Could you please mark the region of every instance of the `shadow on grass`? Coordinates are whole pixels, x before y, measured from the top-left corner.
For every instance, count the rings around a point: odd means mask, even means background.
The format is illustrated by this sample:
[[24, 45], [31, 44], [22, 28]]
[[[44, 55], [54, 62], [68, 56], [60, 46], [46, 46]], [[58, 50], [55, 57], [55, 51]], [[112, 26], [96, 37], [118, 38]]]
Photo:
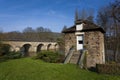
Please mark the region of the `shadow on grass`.
[[1, 57], [0, 58], [0, 63], [9, 61], [10, 60], [18, 59], [25, 58], [27, 57], [14, 58], [7, 58], [3, 56]]
[[0, 63], [8, 61], [8, 59], [2, 58], [0, 58]]
[[98, 73], [97, 68], [96, 67], [92, 67], [87, 69], [92, 72]]

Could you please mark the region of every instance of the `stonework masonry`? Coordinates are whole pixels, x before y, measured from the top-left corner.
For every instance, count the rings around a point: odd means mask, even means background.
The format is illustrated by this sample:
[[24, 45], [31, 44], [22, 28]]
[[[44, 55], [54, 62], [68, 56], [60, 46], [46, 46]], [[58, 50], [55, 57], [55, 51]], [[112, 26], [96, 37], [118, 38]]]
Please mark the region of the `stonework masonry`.
[[85, 32], [84, 39], [84, 45], [86, 49], [87, 50], [88, 50], [87, 58], [87, 62], [86, 60], [88, 67], [93, 67], [97, 65], [95, 64], [102, 64], [106, 61], [102, 60], [104, 59], [104, 53], [103, 55], [104, 51], [104, 37], [103, 33], [102, 33], [99, 31], [93, 31], [95, 32], [91, 31], [93, 32]]
[[[75, 48], [75, 52], [73, 54], [74, 58], [73, 56], [74, 60], [72, 60], [72, 58], [69, 60], [74, 62], [71, 62], [75, 64], [78, 63], [74, 61], [79, 61], [80, 60], [77, 60], [81, 58], [77, 57], [81, 55], [80, 50], [87, 50], [88, 52], [87, 56], [86, 57], [86, 64], [88, 68], [93, 67], [95, 67], [97, 63], [98, 64], [104, 64], [105, 62], [105, 58], [104, 43], [104, 30], [100, 27], [99, 27], [93, 23], [92, 23], [88, 21], [83, 20], [83, 21], [81, 20], [77, 20], [79, 21], [75, 21], [78, 23], [73, 26], [63, 31], [64, 35], [65, 45], [65, 55], [67, 56], [69, 52], [71, 47], [74, 47]], [[83, 39], [82, 37], [83, 35]], [[83, 49], [82, 47], [83, 45]], [[82, 24], [84, 25], [81, 25]]]
[[68, 33], [70, 34], [66, 34], [64, 35], [65, 43], [65, 55], [67, 55], [67, 53], [68, 53], [70, 48], [72, 47], [76, 47], [76, 37], [74, 33]]
[[58, 46], [57, 42], [33, 42], [19, 41], [3, 41], [4, 44], [6, 44], [10, 45], [11, 49], [11, 51], [20, 51], [25, 53], [29, 53], [28, 56], [32, 56], [36, 55], [36, 53], [41, 51], [42, 50], [55, 50], [55, 51], [59, 49], [59, 44]]

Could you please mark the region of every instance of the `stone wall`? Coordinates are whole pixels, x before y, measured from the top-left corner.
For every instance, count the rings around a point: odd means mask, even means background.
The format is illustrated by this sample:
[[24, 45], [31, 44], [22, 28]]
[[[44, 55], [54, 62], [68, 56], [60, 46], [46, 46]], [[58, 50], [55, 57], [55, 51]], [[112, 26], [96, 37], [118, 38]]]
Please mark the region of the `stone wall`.
[[87, 67], [95, 67], [97, 62], [98, 65], [99, 64], [105, 63], [104, 62], [104, 37], [103, 33], [102, 33], [99, 31], [93, 31], [95, 32], [92, 31], [90, 32], [85, 32], [84, 39], [84, 45], [85, 47], [88, 51], [87, 58]]
[[67, 53], [68, 53], [70, 48], [73, 46], [74, 46], [76, 50], [76, 38], [75, 33], [67, 33], [64, 35], [65, 43], [65, 55], [67, 55]]
[[[104, 33], [103, 33], [100, 31], [86, 31], [86, 33], [85, 31], [83, 35], [84, 37], [83, 41], [84, 49], [86, 49], [88, 52], [87, 57], [86, 64], [88, 68], [93, 67], [95, 67], [97, 63], [98, 64], [103, 64], [105, 63], [105, 59], [104, 46]], [[76, 49], [73, 55], [74, 56], [72, 56], [70, 61], [74, 61], [71, 63], [77, 64], [75, 63], [79, 60], [80, 52], [81, 51], [77, 51], [76, 46], [77, 48], [76, 36], [78, 36], [74, 34], [76, 33], [65, 33], [64, 37], [65, 41], [65, 55], [67, 55], [71, 47], [74, 46], [75, 50]], [[76, 54], [78, 57], [75, 57]]]

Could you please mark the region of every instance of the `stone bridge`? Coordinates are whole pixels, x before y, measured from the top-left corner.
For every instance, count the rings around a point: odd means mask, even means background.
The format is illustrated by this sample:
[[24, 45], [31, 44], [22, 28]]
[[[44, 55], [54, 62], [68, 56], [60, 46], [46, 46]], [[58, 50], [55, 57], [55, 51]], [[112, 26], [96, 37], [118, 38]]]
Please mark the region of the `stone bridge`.
[[23, 41], [3, 41], [4, 44], [6, 44], [10, 45], [10, 50], [13, 51], [17, 51], [15, 52], [20, 51], [21, 52], [26, 56], [32, 56], [36, 54], [34, 53], [37, 53], [41, 51], [42, 50], [54, 50], [54, 51], [58, 50], [59, 47], [57, 43], [55, 42], [29, 42], [25, 41], [27, 42]]

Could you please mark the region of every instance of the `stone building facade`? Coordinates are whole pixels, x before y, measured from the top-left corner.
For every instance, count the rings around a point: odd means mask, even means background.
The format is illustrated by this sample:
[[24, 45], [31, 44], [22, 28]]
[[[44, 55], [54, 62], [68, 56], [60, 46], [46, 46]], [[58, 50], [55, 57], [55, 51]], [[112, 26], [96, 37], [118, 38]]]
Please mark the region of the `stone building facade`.
[[[63, 31], [64, 35], [65, 45], [65, 55], [67, 56], [71, 47], [74, 47], [75, 49], [74, 54], [79, 54], [76, 56], [80, 56], [80, 50], [87, 50], [88, 52], [86, 59], [87, 68], [88, 67], [95, 67], [97, 63], [98, 64], [104, 64], [105, 62], [105, 58], [104, 43], [104, 33], [105, 33], [103, 29], [100, 27], [99, 27], [95, 24], [89, 21], [85, 20], [76, 20], [75, 23], [75, 25]], [[72, 62], [76, 64], [78, 62]], [[79, 59], [80, 58], [75, 58], [78, 59]], [[80, 60], [76, 60], [78, 61]]]
[[70, 48], [74, 46], [75, 48], [76, 42], [76, 37], [74, 33], [68, 33], [70, 34], [66, 34], [64, 35], [65, 43], [65, 57], [69, 51]]

